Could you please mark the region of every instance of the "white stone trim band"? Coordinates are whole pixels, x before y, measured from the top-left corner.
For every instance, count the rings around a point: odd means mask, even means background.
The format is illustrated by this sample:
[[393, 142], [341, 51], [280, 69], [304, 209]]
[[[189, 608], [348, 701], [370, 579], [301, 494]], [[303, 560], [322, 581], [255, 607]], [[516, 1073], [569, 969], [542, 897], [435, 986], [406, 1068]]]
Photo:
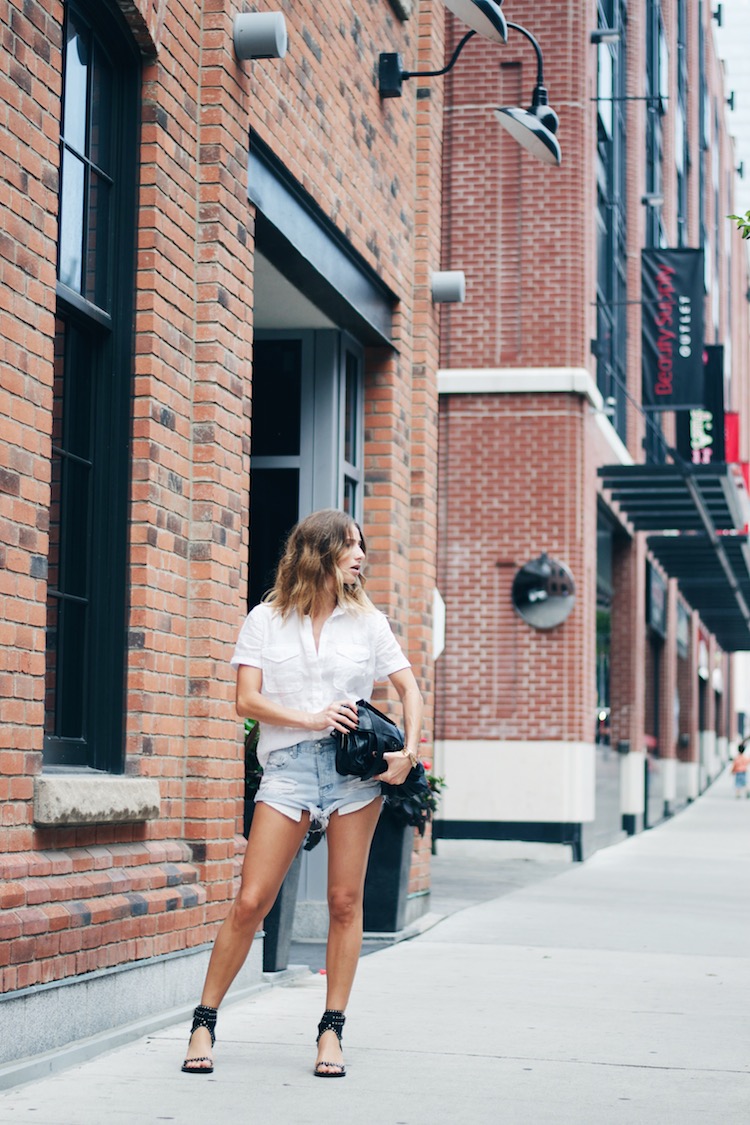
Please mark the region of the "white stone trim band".
[[448, 821], [476, 821], [578, 823], [593, 821], [595, 812], [595, 747], [584, 742], [541, 741], [446, 740], [435, 743], [435, 772], [446, 779], [446, 788], [441, 797], [439, 818]]
[[160, 814], [160, 790], [158, 780], [111, 775], [50, 775], [36, 776], [34, 790], [34, 823], [41, 827], [78, 826], [99, 824], [140, 822], [157, 818]]
[[598, 410], [603, 409], [603, 399], [590, 372], [584, 368], [542, 367], [538, 368], [445, 369], [438, 370], [438, 390], [440, 394], [501, 393], [572, 393], [584, 396]]

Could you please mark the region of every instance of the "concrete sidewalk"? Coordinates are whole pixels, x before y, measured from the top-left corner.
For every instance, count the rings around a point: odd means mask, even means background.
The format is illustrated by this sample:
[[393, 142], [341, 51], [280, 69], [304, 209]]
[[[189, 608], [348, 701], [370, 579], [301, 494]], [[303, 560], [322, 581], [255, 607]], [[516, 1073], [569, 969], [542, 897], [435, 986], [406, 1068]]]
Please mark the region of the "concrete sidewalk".
[[186, 1125], [215, 1121], [315, 1123], [348, 1119], [366, 1125], [536, 1125], [540, 1122], [590, 1125], [745, 1125], [750, 1120], [749, 963], [746, 951], [750, 933], [750, 800], [735, 800], [727, 774], [694, 805], [663, 826], [598, 853], [584, 865], [554, 870], [549, 877], [452, 914], [419, 937], [362, 958], [343, 1040], [349, 1071], [345, 1080], [325, 1083], [312, 1077], [315, 1028], [324, 1004], [325, 977], [311, 973], [221, 1009], [214, 1075], [183, 1075], [179, 1069], [188, 1035], [184, 1021], [70, 1070], [0, 1094], [0, 1123], [33, 1122], [37, 1125], [148, 1125], [164, 1120]]

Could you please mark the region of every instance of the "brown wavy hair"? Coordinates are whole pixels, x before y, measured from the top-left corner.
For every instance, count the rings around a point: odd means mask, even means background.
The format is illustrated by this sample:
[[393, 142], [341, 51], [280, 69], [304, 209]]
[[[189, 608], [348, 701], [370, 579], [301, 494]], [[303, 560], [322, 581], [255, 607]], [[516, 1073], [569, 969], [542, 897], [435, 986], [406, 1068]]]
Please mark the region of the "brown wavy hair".
[[302, 616], [312, 615], [325, 599], [329, 581], [333, 579], [336, 604], [355, 612], [369, 612], [373, 607], [364, 590], [365, 580], [361, 574], [357, 583], [350, 585], [344, 583], [336, 563], [346, 548], [352, 526], [356, 527], [362, 539], [362, 550], [366, 552], [365, 540], [359, 524], [346, 513], [335, 509], [324, 509], [313, 513], [299, 522], [290, 533], [277, 569], [274, 586], [262, 599], [287, 617], [293, 610]]

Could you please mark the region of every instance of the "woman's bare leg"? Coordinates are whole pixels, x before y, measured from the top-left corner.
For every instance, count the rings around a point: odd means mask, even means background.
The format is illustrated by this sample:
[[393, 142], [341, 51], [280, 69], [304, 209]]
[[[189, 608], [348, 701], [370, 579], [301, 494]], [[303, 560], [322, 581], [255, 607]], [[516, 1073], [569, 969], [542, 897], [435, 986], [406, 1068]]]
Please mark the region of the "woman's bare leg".
[[[381, 807], [381, 801], [377, 799], [357, 812], [341, 815], [335, 812], [329, 822], [327, 831], [328, 851], [328, 887], [329, 929], [326, 957], [327, 991], [326, 1008], [344, 1011], [348, 1002], [362, 945], [364, 884], [370, 848]], [[341, 1047], [334, 1031], [327, 1031], [319, 1039], [317, 1060], [338, 1064], [343, 1062]]]
[[[211, 955], [200, 1004], [217, 1008], [246, 959], [256, 932], [273, 905], [285, 876], [309, 827], [309, 816], [304, 813], [300, 822], [296, 822], [265, 803], [255, 805], [252, 824], [243, 864], [240, 889], [217, 935]], [[191, 1038], [185, 1061], [211, 1056], [211, 1039], [207, 1028], [197, 1028]]]

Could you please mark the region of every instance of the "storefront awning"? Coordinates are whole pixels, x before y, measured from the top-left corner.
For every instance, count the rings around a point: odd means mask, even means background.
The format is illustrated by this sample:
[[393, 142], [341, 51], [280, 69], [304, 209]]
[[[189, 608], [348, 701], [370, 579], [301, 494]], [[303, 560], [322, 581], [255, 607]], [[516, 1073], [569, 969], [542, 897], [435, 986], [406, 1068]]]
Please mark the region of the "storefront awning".
[[675, 578], [685, 599], [694, 608], [725, 651], [750, 650], [750, 550], [747, 537], [744, 488], [733, 467], [724, 463], [697, 467], [683, 462], [667, 464], [613, 465], [600, 468], [599, 474], [604, 486], [636, 531], [652, 532], [647, 541], [649, 548], [669, 577]]
[[750, 548], [747, 534], [719, 535], [715, 543], [707, 533], [649, 536], [647, 542], [649, 549], [670, 577], [676, 578], [683, 596], [699, 614], [705, 625], [714, 635], [724, 652], [750, 650]]
[[706, 515], [713, 530], [741, 529], [744, 524], [740, 495], [731, 466], [723, 463], [705, 466], [666, 464], [611, 465], [598, 469], [603, 484], [636, 531], [707, 531]]

